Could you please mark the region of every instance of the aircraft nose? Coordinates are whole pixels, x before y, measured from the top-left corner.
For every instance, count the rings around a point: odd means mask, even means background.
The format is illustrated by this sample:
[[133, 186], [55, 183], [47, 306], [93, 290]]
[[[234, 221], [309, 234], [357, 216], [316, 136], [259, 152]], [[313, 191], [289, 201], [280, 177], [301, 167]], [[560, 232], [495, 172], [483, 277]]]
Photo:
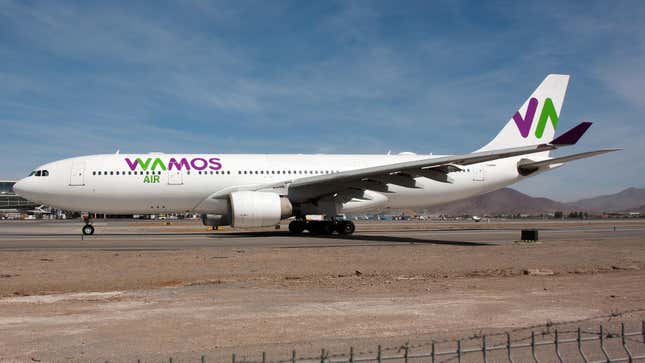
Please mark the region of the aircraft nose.
[[14, 184], [13, 189], [13, 190], [17, 195], [22, 196], [27, 196], [25, 195], [29, 193], [28, 183], [29, 182], [24, 179], [20, 180]]

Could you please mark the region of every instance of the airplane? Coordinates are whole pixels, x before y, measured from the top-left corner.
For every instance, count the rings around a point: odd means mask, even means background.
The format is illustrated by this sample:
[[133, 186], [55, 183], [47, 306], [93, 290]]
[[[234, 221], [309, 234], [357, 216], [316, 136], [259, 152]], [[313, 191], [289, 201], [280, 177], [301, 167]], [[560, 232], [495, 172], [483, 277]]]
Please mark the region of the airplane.
[[[230, 225], [237, 228], [271, 227], [290, 217], [289, 231], [297, 235], [304, 232], [319, 234], [352, 234], [355, 230], [354, 222], [341, 217], [346, 213], [361, 213], [385, 209], [422, 208], [490, 192], [561, 166], [567, 162], [615, 151], [620, 149], [604, 149], [557, 157], [550, 156], [551, 151], [577, 143], [590, 126], [591, 122], [582, 122], [558, 137], [554, 137], [569, 80], [569, 75], [549, 74], [491, 141], [472, 153], [457, 155], [420, 155], [408, 153], [382, 155], [268, 154], [169, 154], [152, 152], [147, 154], [110, 154], [83, 156], [52, 162], [38, 167], [14, 186], [15, 193], [54, 208], [91, 213], [124, 214], [192, 213], [201, 214], [203, 224], [214, 227]], [[95, 230], [87, 216], [81, 233], [91, 236]], [[324, 218], [307, 218], [316, 215]]]

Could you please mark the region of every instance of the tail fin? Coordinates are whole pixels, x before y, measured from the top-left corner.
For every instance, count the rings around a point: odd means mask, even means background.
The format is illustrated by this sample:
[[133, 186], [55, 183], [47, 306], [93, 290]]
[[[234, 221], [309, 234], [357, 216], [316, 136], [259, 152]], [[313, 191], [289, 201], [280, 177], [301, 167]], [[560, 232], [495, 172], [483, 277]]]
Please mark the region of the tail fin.
[[[494, 139], [478, 151], [509, 148], [547, 143], [553, 140], [569, 80], [569, 75], [550, 74], [544, 79], [531, 96], [513, 116]], [[546, 151], [544, 156], [549, 156]]]

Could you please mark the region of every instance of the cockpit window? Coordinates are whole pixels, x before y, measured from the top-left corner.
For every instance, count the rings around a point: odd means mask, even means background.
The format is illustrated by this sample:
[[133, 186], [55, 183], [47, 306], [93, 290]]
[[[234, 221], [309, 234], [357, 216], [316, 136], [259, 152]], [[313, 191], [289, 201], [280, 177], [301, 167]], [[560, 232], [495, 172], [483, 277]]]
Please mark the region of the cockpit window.
[[36, 172], [37, 171], [33, 171], [27, 176], [34, 176]]
[[36, 177], [40, 177], [42, 175], [42, 171], [41, 170], [37, 170], [39, 171], [36, 171], [35, 175]]
[[49, 174], [48, 170], [43, 170], [42, 172], [42, 176], [44, 177], [49, 176]]

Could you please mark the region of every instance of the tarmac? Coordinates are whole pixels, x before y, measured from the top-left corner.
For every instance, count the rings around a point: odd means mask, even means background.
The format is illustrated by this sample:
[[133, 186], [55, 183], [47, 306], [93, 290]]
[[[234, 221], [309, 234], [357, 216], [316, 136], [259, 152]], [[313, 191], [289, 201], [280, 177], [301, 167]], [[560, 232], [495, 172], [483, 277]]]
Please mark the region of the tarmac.
[[[571, 330], [578, 326], [590, 329], [624, 320], [630, 330], [638, 328], [645, 317], [645, 220], [560, 221], [360, 222], [352, 236], [291, 236], [283, 224], [279, 230], [238, 231], [231, 229], [208, 231], [196, 221], [164, 221], [96, 220], [96, 235], [81, 238], [79, 221], [0, 221], [0, 362], [47, 361], [161, 361], [173, 356], [175, 361], [198, 361], [201, 354], [218, 361], [229, 361], [232, 353], [238, 354], [238, 360], [256, 360], [266, 350], [270, 361], [289, 358], [292, 348], [301, 356], [315, 356], [323, 348], [336, 352], [350, 349], [374, 350], [377, 345], [396, 347], [408, 342], [424, 344], [434, 339], [466, 338], [477, 334], [513, 330], [525, 334], [550, 324]], [[521, 228], [538, 228], [541, 239], [535, 243], [519, 242]]]
[[[522, 224], [516, 222], [444, 223], [451, 228], [442, 229], [443, 224], [404, 222], [399, 223], [385, 222], [381, 224], [369, 223], [366, 228], [353, 235], [318, 236], [306, 234], [295, 236], [290, 234], [282, 224], [280, 231], [205, 231], [205, 227], [187, 221], [170, 222], [133, 222], [115, 221], [105, 222], [100, 220], [95, 223], [96, 233], [91, 236], [82, 236], [80, 232], [81, 223], [70, 221], [4, 221], [0, 225], [0, 250], [84, 249], [141, 250], [185, 249], [211, 247], [330, 247], [384, 245], [415, 243], [473, 246], [494, 245], [516, 242], [520, 237], [520, 230], [523, 225], [533, 228], [539, 226], [539, 239], [544, 242], [602, 238], [627, 239], [645, 236], [645, 224], [629, 223], [622, 221], [589, 221], [583, 224], [534, 221]], [[397, 228], [404, 225], [405, 229]]]

